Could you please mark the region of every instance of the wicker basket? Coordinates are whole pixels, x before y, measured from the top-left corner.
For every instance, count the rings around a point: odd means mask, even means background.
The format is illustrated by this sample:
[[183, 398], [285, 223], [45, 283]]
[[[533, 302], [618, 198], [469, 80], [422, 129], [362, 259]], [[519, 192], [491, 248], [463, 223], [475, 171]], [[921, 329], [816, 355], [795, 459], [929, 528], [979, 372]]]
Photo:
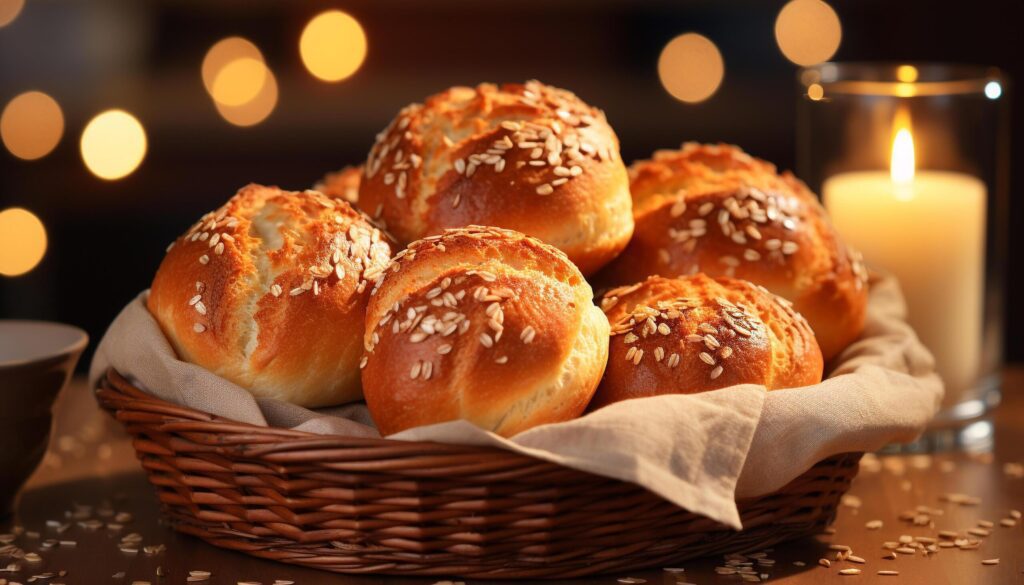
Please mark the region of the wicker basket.
[[343, 573], [455, 576], [478, 578], [564, 578], [657, 566], [716, 553], [749, 551], [820, 530], [833, 519], [839, 499], [857, 472], [860, 453], [826, 458], [776, 493], [738, 503], [745, 529], [739, 532], [679, 508], [638, 486], [492, 448], [320, 435], [239, 423], [169, 403], [142, 392], [112, 370], [97, 389], [100, 402], [124, 424], [167, 516], [175, 528], [219, 546], [259, 557]]

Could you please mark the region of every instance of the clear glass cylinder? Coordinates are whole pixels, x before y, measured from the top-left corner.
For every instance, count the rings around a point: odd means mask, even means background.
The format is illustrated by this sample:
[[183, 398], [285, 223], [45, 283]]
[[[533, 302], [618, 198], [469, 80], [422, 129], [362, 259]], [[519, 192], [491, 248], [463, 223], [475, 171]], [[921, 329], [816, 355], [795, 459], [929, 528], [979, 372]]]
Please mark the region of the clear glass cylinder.
[[1007, 80], [999, 70], [987, 67], [934, 64], [825, 63], [799, 72], [798, 137], [798, 173], [820, 196], [846, 242], [863, 252], [868, 265], [897, 275], [907, 300], [909, 321], [935, 357], [937, 370], [947, 387], [943, 407], [934, 424], [941, 426], [978, 417], [998, 402], [1002, 356], [1008, 204], [1008, 160], [1009, 140]]

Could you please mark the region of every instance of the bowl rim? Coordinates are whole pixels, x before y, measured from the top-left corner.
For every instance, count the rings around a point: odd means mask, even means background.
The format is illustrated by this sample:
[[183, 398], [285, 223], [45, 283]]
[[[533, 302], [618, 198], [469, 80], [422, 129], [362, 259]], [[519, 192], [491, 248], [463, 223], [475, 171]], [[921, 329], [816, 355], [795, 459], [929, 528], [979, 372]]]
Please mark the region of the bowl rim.
[[0, 358], [0, 369], [4, 369], [36, 363], [59, 357], [74, 355], [83, 351], [88, 344], [89, 338], [87, 332], [78, 327], [64, 323], [39, 320], [9, 319], [0, 319], [0, 330], [6, 325], [17, 325], [35, 327], [43, 327], [53, 329], [61, 329], [74, 335], [73, 340], [66, 344], [30, 357], [17, 359], [6, 359]]

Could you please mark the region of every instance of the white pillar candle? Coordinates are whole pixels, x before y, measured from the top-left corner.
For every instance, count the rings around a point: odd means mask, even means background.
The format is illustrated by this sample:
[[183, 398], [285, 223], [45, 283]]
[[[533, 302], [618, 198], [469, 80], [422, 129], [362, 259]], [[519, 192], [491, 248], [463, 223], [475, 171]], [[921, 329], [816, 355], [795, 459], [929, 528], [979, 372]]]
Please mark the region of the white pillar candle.
[[897, 138], [894, 148], [893, 170], [841, 173], [827, 179], [822, 188], [823, 199], [837, 229], [848, 243], [862, 251], [867, 263], [892, 273], [898, 277], [908, 304], [909, 321], [923, 342], [934, 353], [938, 372], [948, 387], [944, 405], [954, 405], [961, 401], [964, 393], [975, 385], [980, 371], [982, 348], [986, 189], [983, 181], [965, 174], [940, 171], [913, 171], [913, 147], [910, 141], [909, 174]]

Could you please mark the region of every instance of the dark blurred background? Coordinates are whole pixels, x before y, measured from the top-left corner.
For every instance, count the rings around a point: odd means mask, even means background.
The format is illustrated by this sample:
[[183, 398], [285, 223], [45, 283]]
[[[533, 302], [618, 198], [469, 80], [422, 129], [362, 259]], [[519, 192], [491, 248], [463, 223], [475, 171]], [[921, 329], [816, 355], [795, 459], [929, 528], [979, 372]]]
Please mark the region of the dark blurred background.
[[[732, 142], [787, 169], [794, 167], [798, 67], [783, 56], [774, 34], [775, 19], [786, 2], [779, 0], [566, 1], [372, 0], [363, 1], [149, 0], [0, 0], [0, 25], [5, 11], [18, 14], [0, 29], [0, 107], [27, 90], [44, 91], [60, 105], [64, 119], [63, 137], [47, 156], [27, 162], [0, 148], [0, 208], [25, 207], [42, 220], [50, 242], [40, 265], [22, 276], [0, 278], [0, 318], [33, 318], [64, 321], [82, 326], [96, 342], [123, 304], [148, 285], [168, 243], [205, 212], [217, 206], [248, 181], [301, 189], [314, 184], [325, 172], [361, 162], [373, 140], [401, 106], [452, 85], [536, 78], [571, 90], [605, 111], [619, 135], [627, 162], [688, 140]], [[984, 0], [949, 5], [921, 0], [830, 0], [842, 24], [842, 39], [834, 60], [945, 61], [999, 66], [1013, 79], [1024, 79], [1019, 24], [1004, 1]], [[241, 35], [256, 45], [276, 79], [277, 100], [267, 118], [246, 128], [231, 124], [220, 114], [202, 80], [199, 69], [208, 50], [221, 39]], [[309, 19], [330, 8], [344, 10], [361, 24], [369, 44], [365, 60], [351, 78], [329, 84], [311, 75], [300, 56], [299, 39]], [[144, 126], [149, 146], [142, 164], [124, 179], [100, 180], [84, 166], [78, 142], [90, 118], [113, 107], [129, 111]], [[716, 44], [724, 61], [724, 80], [710, 99], [691, 105], [672, 98], [659, 81], [657, 61], [667, 42], [685, 32], [698, 32]], [[1013, 194], [1024, 179], [1017, 165], [1012, 165], [1007, 357], [1024, 359], [1024, 337], [1012, 334], [1024, 326], [1024, 308], [1011, 301], [1024, 293], [1020, 256], [1024, 207]], [[1007, 86], [1016, 138], [1024, 113], [1021, 95]], [[1012, 144], [1014, 161], [1024, 160], [1024, 145]]]

